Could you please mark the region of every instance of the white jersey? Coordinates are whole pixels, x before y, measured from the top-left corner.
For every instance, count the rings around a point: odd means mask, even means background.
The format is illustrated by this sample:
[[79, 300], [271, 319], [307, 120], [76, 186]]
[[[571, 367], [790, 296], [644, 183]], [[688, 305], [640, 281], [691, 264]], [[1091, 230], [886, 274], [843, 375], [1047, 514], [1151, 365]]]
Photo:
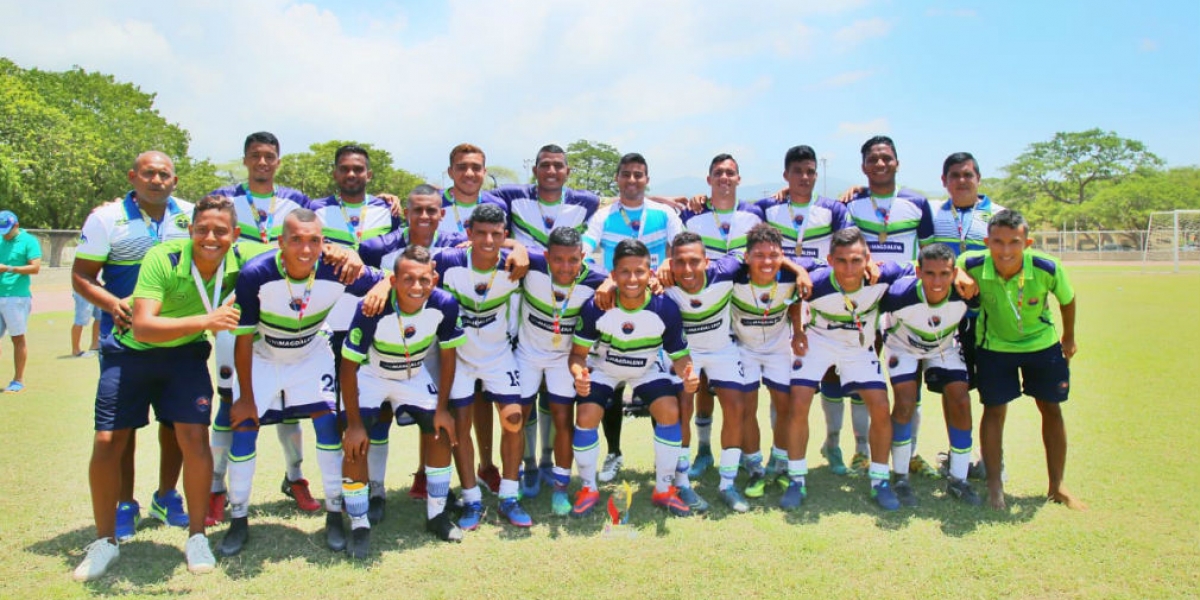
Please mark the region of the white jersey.
[[787, 316], [787, 308], [797, 299], [796, 278], [790, 271], [780, 270], [775, 281], [765, 286], [758, 286], [751, 281], [747, 270], [743, 267], [735, 277], [732, 298], [732, 317], [733, 329], [739, 345], [748, 349], [773, 348], [790, 339], [791, 333]]
[[813, 292], [808, 301], [810, 309], [810, 319], [807, 325], [808, 335], [822, 337], [839, 347], [862, 348], [873, 348], [880, 311], [881, 300], [891, 284], [902, 277], [914, 274], [910, 262], [902, 266], [892, 262], [886, 262], [881, 265], [879, 280], [873, 285], [864, 281], [857, 291], [846, 293], [839, 285], [831, 268], [821, 268], [812, 272]]
[[634, 381], [655, 370], [660, 350], [665, 350], [672, 361], [688, 355], [688, 346], [683, 334], [682, 319], [677, 306], [667, 298], [647, 293], [647, 300], [636, 310], [627, 310], [619, 306], [604, 312], [596, 307], [594, 299], [587, 301], [582, 308], [574, 339], [576, 345], [597, 346], [594, 360], [589, 361], [593, 368], [617, 381]]
[[857, 196], [846, 206], [852, 223], [860, 229], [870, 250], [872, 260], [906, 263], [916, 260], [921, 244], [928, 241], [933, 235], [932, 214], [926, 198], [902, 188], [896, 194], [886, 197], [873, 196], [868, 193]]
[[680, 217], [685, 229], [701, 236], [707, 255], [710, 259], [720, 258], [729, 254], [743, 255], [745, 250], [747, 232], [756, 225], [762, 222], [762, 214], [753, 204], [743, 203], [735, 209], [717, 210], [710, 203], [698, 212], [687, 210], [683, 211]]
[[542, 359], [566, 356], [570, 350], [578, 319], [583, 304], [594, 296], [595, 291], [606, 278], [605, 273], [597, 271], [585, 264], [576, 280], [571, 285], [563, 286], [553, 283], [544, 255], [535, 250], [530, 252], [530, 268], [523, 280], [521, 295], [520, 323], [518, 334], [518, 347], [532, 357]]
[[927, 302], [921, 281], [915, 277], [903, 277], [890, 286], [882, 302], [882, 311], [890, 316], [885, 342], [889, 348], [920, 358], [924, 358], [952, 352], [957, 353], [957, 333], [959, 324], [967, 311], [967, 303], [952, 289], [948, 297], [937, 305], [931, 305]]
[[331, 265], [319, 262], [311, 278], [301, 281], [293, 281], [285, 273], [278, 250], [272, 250], [256, 257], [247, 262], [237, 280], [236, 297], [241, 313], [235, 335], [255, 335], [254, 348], [255, 355], [275, 363], [299, 363], [320, 345], [313, 342], [333, 308], [346, 292], [361, 297], [384, 277], [381, 271], [371, 268], [364, 268], [358, 279], [348, 287], [340, 283]]
[[692, 295], [677, 284], [666, 289], [665, 295], [676, 303], [680, 311], [689, 347], [694, 353], [715, 352], [731, 346], [733, 333], [731, 324], [730, 305], [733, 294], [734, 281], [742, 266], [738, 259], [729, 256], [711, 261], [705, 273], [705, 281], [701, 290]]
[[493, 361], [499, 355], [511, 352], [509, 329], [510, 312], [514, 307], [509, 302], [515, 298], [521, 283], [512, 281], [504, 264], [508, 252], [502, 251], [496, 266], [486, 271], [477, 271], [471, 265], [470, 249], [456, 249], [443, 250], [435, 262], [441, 287], [455, 298], [460, 307], [461, 326], [466, 333], [468, 342], [458, 349], [458, 360], [474, 365], [483, 365]]
[[[828, 257], [831, 237], [834, 232], [850, 225], [845, 206], [839, 202], [821, 197], [802, 205], [796, 204], [789, 201], [781, 203], [772, 198], [766, 198], [759, 201], [757, 206], [764, 216], [765, 221], [780, 231], [783, 237], [783, 249], [786, 256], [793, 257], [800, 256], [815, 259], [824, 259]], [[800, 244], [800, 251], [795, 247]]]
[[404, 380], [418, 377], [429, 357], [440, 349], [461, 347], [467, 339], [459, 325], [459, 308], [452, 296], [442, 290], [434, 289], [422, 308], [412, 314], [405, 314], [400, 311], [393, 291], [389, 304], [381, 314], [369, 318], [359, 310], [352, 321], [342, 353], [344, 358], [362, 364], [369, 373], [385, 379]]
[[549, 233], [556, 227], [572, 227], [583, 233], [589, 220], [599, 206], [599, 197], [591, 192], [563, 187], [558, 202], [548, 203], [540, 200], [536, 184], [504, 185], [489, 192], [495, 197], [506, 203], [510, 218], [509, 224], [512, 237], [530, 249], [545, 250]]
[[233, 201], [241, 233], [239, 238], [262, 243], [269, 243], [277, 240], [281, 234], [284, 220], [288, 214], [299, 208], [310, 208], [310, 200], [306, 195], [294, 189], [276, 185], [271, 195], [262, 196], [252, 193], [244, 183], [216, 189], [210, 195], [229, 197]]

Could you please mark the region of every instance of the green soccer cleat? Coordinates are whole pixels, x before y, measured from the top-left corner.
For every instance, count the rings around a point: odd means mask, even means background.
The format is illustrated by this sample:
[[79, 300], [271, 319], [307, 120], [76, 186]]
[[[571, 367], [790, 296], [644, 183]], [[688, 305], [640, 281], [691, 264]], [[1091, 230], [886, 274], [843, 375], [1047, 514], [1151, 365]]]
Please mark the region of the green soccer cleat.
[[827, 460], [830, 470], [833, 474], [843, 476], [849, 474], [849, 470], [845, 464], [841, 448], [835, 447], [822, 446], [821, 451], [822, 456]]

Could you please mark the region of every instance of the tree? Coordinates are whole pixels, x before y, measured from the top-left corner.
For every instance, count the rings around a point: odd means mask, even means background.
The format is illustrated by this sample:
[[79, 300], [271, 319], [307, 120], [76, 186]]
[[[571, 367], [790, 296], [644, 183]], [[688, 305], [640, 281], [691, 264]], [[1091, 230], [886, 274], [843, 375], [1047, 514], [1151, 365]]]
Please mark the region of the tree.
[[235, 176], [232, 172], [222, 169], [222, 165], [217, 165], [206, 159], [199, 161], [188, 159], [176, 163], [176, 171], [178, 178], [178, 184], [173, 195], [179, 198], [194, 202], [199, 200], [212, 191], [224, 186], [235, 184], [245, 179]]
[[389, 193], [397, 195], [403, 200], [413, 188], [424, 182], [422, 177], [393, 166], [391, 154], [385, 150], [363, 143], [333, 140], [323, 143], [315, 143], [309, 147], [309, 151], [284, 155], [276, 179], [279, 184], [298, 189], [313, 198], [327, 197], [337, 192], [332, 176], [335, 152], [339, 147], [349, 144], [359, 145], [368, 152], [373, 178], [367, 189], [368, 193]]
[[621, 155], [615, 147], [604, 143], [580, 139], [567, 146], [567, 161], [572, 170], [567, 185], [573, 188], [592, 191], [604, 197], [613, 197], [619, 193], [615, 180], [616, 171]]
[[1200, 209], [1200, 168], [1192, 166], [1136, 174], [1102, 190], [1082, 208], [1082, 212], [1090, 219], [1102, 224], [1106, 229], [1131, 230], [1137, 232], [1136, 236], [1140, 246], [1142, 234], [1147, 229], [1150, 212], [1179, 209]]
[[1094, 195], [1105, 182], [1117, 182], [1141, 169], [1156, 169], [1164, 163], [1139, 141], [1121, 138], [1114, 132], [1105, 132], [1097, 128], [1081, 132], [1058, 132], [1051, 141], [1034, 143], [1011, 164], [1004, 168], [1009, 177], [1024, 194], [1042, 196], [1064, 204], [1081, 205]]
[[520, 183], [521, 178], [515, 170], [500, 166], [487, 166], [489, 178], [484, 184], [484, 189], [492, 189], [499, 185]]

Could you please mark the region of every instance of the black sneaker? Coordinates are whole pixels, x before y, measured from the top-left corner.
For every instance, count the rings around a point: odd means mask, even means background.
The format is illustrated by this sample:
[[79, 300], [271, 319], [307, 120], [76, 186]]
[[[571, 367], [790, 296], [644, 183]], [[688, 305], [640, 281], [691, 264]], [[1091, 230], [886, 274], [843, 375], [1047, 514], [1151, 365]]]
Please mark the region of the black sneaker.
[[461, 542], [463, 537], [462, 531], [450, 516], [447, 511], [443, 511], [433, 518], [426, 521], [426, 529], [443, 541], [454, 542]]
[[369, 500], [369, 506], [367, 514], [371, 526], [375, 526], [383, 520], [385, 513], [385, 509], [386, 501], [385, 497], [380, 496], [378, 497], [371, 497]]
[[370, 552], [370, 527], [361, 527], [352, 529], [350, 542], [346, 547], [347, 554], [354, 560], [365, 560], [368, 556]]
[[325, 532], [327, 546], [334, 551], [342, 551], [346, 549], [347, 543], [343, 520], [341, 512], [327, 512]]
[[916, 507], [918, 504], [918, 500], [907, 476], [898, 477], [892, 487], [897, 498], [903, 506], [910, 507]]
[[967, 481], [954, 478], [950, 478], [947, 483], [947, 494], [971, 506], [978, 506], [982, 505], [982, 499], [974, 490]]
[[225, 557], [231, 557], [240, 553], [248, 539], [248, 517], [238, 517], [230, 519], [230, 525], [218, 548], [219, 553]]

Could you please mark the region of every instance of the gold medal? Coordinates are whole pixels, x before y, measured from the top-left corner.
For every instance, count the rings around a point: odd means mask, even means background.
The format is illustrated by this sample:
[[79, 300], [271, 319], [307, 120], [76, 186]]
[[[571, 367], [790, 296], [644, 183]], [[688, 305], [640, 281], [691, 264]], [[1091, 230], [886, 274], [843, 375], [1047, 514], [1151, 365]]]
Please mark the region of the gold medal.
[[878, 241], [881, 243], [885, 243], [888, 237], [888, 233], [886, 229], [880, 231], [878, 235]]
[[552, 345], [556, 347], [561, 343], [562, 339], [562, 335], [559, 333], [555, 333], [552, 337]]

